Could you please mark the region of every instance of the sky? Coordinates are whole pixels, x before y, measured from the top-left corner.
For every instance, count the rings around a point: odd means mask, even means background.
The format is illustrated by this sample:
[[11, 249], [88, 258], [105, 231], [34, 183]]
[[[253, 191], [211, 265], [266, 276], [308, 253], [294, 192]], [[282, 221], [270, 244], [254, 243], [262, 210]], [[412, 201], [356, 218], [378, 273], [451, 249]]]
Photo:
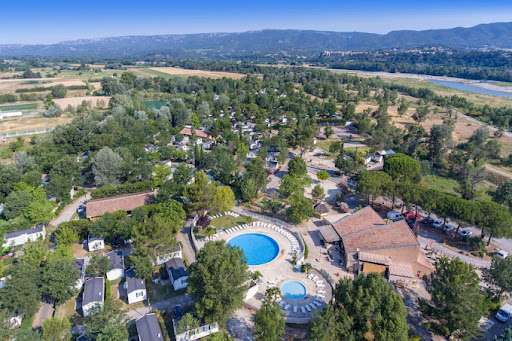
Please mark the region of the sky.
[[70, 40], [132, 35], [172, 34], [218, 32], [238, 32], [265, 29], [307, 29], [337, 31], [356, 31], [378, 33], [386, 33], [393, 30], [409, 29], [416, 30], [473, 26], [481, 23], [502, 22], [512, 21], [512, 1], [494, 0], [432, 0], [428, 1], [408, 0], [317, 0], [313, 1], [265, 0], [256, 1], [238, 0], [190, 0], [186, 1], [164, 0], [153, 1], [117, 0], [91, 0], [87, 1], [67, 0], [24, 0], [18, 1], [0, 0], [0, 44], [49, 44]]

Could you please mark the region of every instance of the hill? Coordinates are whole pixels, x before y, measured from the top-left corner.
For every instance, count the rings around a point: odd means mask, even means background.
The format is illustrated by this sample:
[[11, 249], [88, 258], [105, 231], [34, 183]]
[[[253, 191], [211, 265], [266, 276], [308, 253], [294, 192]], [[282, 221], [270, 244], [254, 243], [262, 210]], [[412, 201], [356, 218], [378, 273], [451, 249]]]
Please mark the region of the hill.
[[370, 50], [388, 48], [412, 48], [435, 45], [465, 49], [489, 47], [500, 48], [512, 48], [512, 23], [483, 24], [468, 28], [459, 28], [417, 31], [403, 30], [380, 34], [357, 32], [341, 32], [302, 30], [266, 30], [237, 33], [217, 33], [141, 36], [129, 36], [69, 41], [48, 45], [0, 45], [0, 56], [55, 56], [126, 57], [165, 53], [180, 55], [188, 54], [201, 55], [218, 54], [226, 56], [243, 56], [284, 51], [300, 53], [315, 53], [325, 50]]

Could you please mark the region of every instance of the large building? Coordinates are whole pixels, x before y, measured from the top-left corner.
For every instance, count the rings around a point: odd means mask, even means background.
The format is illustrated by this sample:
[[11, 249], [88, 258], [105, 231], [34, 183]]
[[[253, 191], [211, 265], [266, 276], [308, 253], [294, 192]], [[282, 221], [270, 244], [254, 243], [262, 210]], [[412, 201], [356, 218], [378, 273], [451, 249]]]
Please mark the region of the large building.
[[89, 219], [93, 219], [99, 217], [108, 212], [111, 213], [121, 210], [130, 213], [134, 209], [141, 206], [152, 204], [154, 203], [154, 191], [146, 191], [137, 193], [127, 194], [91, 200], [86, 203], [86, 217]]
[[4, 240], [3, 247], [12, 246], [17, 246], [26, 244], [27, 242], [31, 242], [35, 241], [39, 238], [45, 239], [45, 229], [43, 225], [40, 225], [33, 228], [18, 231], [5, 234]]
[[323, 227], [320, 232], [327, 243], [339, 243], [343, 254], [343, 258], [347, 269], [357, 272], [379, 272], [387, 275], [390, 280], [397, 279], [411, 279], [419, 277], [425, 274], [429, 275], [434, 269], [421, 249], [417, 238], [404, 220], [391, 223], [387, 223], [370, 207], [368, 206], [331, 224]]

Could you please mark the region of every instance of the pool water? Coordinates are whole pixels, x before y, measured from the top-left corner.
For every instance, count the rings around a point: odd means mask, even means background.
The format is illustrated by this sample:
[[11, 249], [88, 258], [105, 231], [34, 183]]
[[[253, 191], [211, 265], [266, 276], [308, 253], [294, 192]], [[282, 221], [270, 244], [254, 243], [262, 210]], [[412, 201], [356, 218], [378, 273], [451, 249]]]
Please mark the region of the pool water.
[[264, 264], [269, 262], [276, 258], [279, 252], [279, 245], [274, 239], [265, 235], [256, 233], [247, 233], [235, 237], [229, 240], [228, 244], [238, 247], [244, 251], [245, 256], [247, 259], [247, 264], [251, 266]]
[[286, 281], [281, 285], [280, 289], [282, 294], [285, 298], [296, 300], [301, 299], [305, 297], [307, 293], [307, 289], [306, 288], [301, 282], [293, 280], [288, 280], [290, 281]]

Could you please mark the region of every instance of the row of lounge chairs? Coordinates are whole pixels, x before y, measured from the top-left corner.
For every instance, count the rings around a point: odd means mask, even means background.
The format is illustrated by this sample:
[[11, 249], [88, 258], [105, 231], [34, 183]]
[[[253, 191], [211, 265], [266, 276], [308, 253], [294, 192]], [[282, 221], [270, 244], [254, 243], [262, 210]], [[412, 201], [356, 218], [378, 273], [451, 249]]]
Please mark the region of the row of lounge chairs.
[[297, 239], [293, 234], [288, 231], [287, 230], [275, 225], [261, 222], [253, 222], [253, 226], [267, 228], [274, 230], [278, 232], [284, 236], [290, 241], [292, 250], [292, 253], [296, 252], [300, 252], [300, 247], [299, 243]]
[[312, 302], [308, 304], [304, 305], [293, 305], [293, 306], [286, 301], [282, 300], [278, 300], [277, 302], [280, 307], [285, 311], [285, 313], [293, 311], [296, 314], [299, 310], [303, 313], [312, 312], [313, 309], [317, 310], [320, 308], [322, 308], [325, 303], [324, 301], [318, 298], [314, 298], [316, 299]]
[[230, 233], [236, 232], [247, 228], [251, 226], [247, 224], [243, 224], [226, 230], [224, 231], [229, 234]]
[[226, 211], [228, 212], [219, 213], [215, 215], [212, 216], [208, 216], [209, 221], [210, 220], [221, 217], [225, 215], [229, 215], [234, 217], [237, 218], [241, 215], [240, 214], [230, 211]]

